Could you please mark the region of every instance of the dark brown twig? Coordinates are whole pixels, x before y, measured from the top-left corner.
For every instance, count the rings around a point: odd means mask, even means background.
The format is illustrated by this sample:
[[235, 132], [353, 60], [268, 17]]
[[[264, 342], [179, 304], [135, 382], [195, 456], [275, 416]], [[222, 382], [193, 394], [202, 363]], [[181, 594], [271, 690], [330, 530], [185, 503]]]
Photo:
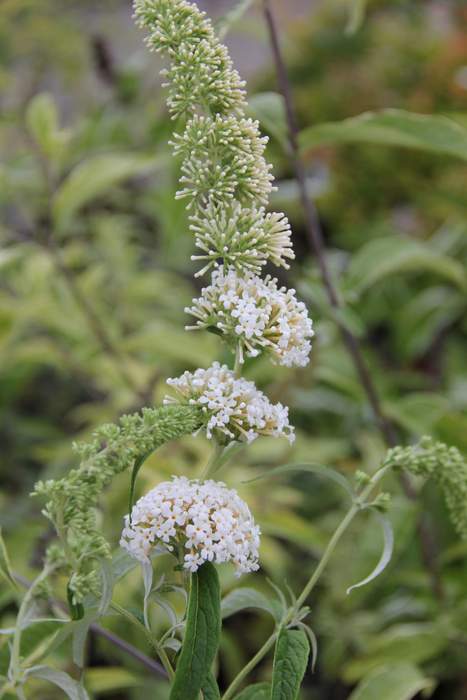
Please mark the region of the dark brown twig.
[[[323, 234], [316, 206], [310, 196], [306, 184], [306, 174], [304, 164], [300, 154], [298, 139], [299, 130], [293, 103], [291, 88], [280, 45], [275, 19], [269, 0], [263, 0], [263, 11], [267, 26], [279, 88], [284, 101], [288, 134], [289, 155], [292, 160], [300, 195], [300, 199], [305, 215], [306, 232], [309, 245], [315, 256], [330, 304], [335, 309], [340, 309], [342, 304], [328, 268]], [[397, 437], [393, 426], [384, 413], [379, 396], [358, 340], [347, 327], [336, 319], [342, 339], [352, 359], [358, 376], [386, 444], [391, 447], [397, 444]], [[436, 552], [436, 542], [426, 519], [422, 517], [417, 525], [424, 565], [430, 576], [433, 592], [438, 599], [443, 598], [443, 592]], [[416, 500], [417, 494], [409, 479], [403, 474], [400, 480], [405, 494], [411, 500]]]

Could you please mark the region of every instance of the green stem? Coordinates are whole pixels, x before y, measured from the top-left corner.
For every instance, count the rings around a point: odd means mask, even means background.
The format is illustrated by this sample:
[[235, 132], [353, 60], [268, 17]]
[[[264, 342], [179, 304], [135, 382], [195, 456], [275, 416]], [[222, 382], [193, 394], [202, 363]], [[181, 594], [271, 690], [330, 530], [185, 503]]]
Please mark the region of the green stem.
[[241, 356], [240, 344], [239, 346], [238, 344], [235, 355], [234, 370], [233, 370], [236, 377], [238, 378], [241, 376], [242, 372], [242, 364], [240, 360]]
[[171, 680], [174, 678], [174, 670], [164, 648], [160, 645], [158, 641], [145, 626], [140, 621], [137, 617], [120, 605], [118, 603], [112, 602], [110, 607], [120, 614], [123, 617], [136, 626], [139, 630], [143, 632], [150, 645], [153, 647], [160, 659]]
[[224, 447], [215, 441], [214, 444], [214, 448], [210, 458], [202, 474], [201, 479], [205, 480], [209, 478], [216, 472], [220, 465], [224, 451]]
[[231, 698], [243, 681], [249, 674], [267, 654], [276, 641], [277, 636], [277, 632], [274, 632], [266, 641], [256, 654], [245, 666], [238, 674], [232, 682], [222, 697], [222, 700], [228, 700]]
[[[368, 497], [377, 484], [391, 467], [386, 466], [379, 469], [371, 478], [365, 488], [346, 514], [332, 536], [317, 566], [309, 580], [303, 589], [296, 602], [290, 609], [281, 623], [281, 627], [287, 626], [294, 618], [301, 608], [316, 585], [328, 563], [339, 541], [356, 515], [365, 505]], [[246, 677], [268, 653], [277, 638], [277, 629], [266, 641], [257, 653], [239, 673], [233, 681], [223, 696], [221, 700], [229, 700]]]

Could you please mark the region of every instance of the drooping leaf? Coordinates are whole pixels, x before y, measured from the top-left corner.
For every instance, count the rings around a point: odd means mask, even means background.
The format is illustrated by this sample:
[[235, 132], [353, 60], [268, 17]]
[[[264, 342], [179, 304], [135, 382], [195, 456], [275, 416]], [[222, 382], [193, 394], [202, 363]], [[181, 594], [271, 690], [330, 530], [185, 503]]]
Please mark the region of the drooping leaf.
[[372, 672], [360, 682], [356, 689], [352, 693], [349, 700], [409, 700], [422, 691], [430, 691], [434, 685], [433, 681], [422, 674], [417, 667], [411, 664], [402, 663], [395, 665], [385, 665]]
[[347, 270], [344, 280], [344, 287], [355, 293], [361, 293], [388, 276], [405, 272], [430, 272], [461, 288], [465, 286], [466, 277], [464, 268], [459, 262], [432, 249], [426, 244], [401, 236], [394, 235], [371, 240], [360, 248], [358, 252], [354, 255]]
[[347, 590], [347, 595], [356, 588], [361, 587], [369, 583], [379, 576], [391, 560], [394, 544], [394, 536], [392, 526], [388, 518], [375, 510], [374, 515], [378, 520], [382, 529], [384, 541], [383, 550], [380, 558], [375, 568], [369, 575], [359, 582], [350, 586]]
[[88, 694], [82, 685], [76, 681], [68, 674], [62, 671], [57, 670], [45, 665], [30, 667], [26, 672], [28, 676], [38, 678], [49, 681], [64, 691], [67, 696], [71, 700], [89, 700]]
[[300, 133], [299, 142], [302, 150], [325, 144], [352, 143], [372, 143], [376, 144], [408, 147], [451, 156], [467, 160], [467, 130], [458, 123], [442, 115], [424, 115], [396, 109], [388, 109], [377, 112], [369, 112], [338, 122], [329, 122], [306, 128]]
[[352, 0], [350, 10], [349, 19], [346, 28], [346, 34], [352, 35], [358, 31], [362, 25], [365, 17], [365, 13], [368, 1], [369, 0]]
[[106, 614], [111, 602], [112, 598], [114, 583], [112, 566], [108, 560], [101, 560], [101, 597], [99, 603], [98, 616], [103, 616]]
[[169, 700], [197, 700], [198, 695], [210, 672], [219, 644], [221, 624], [220, 609], [220, 585], [215, 567], [207, 561], [192, 576], [184, 640]]
[[284, 101], [280, 94], [273, 92], [256, 93], [249, 99], [248, 112], [251, 116], [258, 120], [263, 127], [279, 142], [281, 146], [285, 149], [287, 145], [287, 128]]
[[266, 682], [261, 683], [257, 683], [250, 686], [243, 690], [240, 694], [235, 697], [235, 700], [270, 700], [271, 694], [271, 684]]
[[220, 39], [224, 38], [230, 30], [234, 24], [240, 20], [244, 14], [255, 1], [256, 0], [239, 0], [236, 4], [222, 16], [221, 16], [216, 23], [216, 27], [217, 33]]
[[1, 527], [0, 528], [0, 573], [5, 580], [8, 581], [15, 590], [17, 589], [17, 585], [13, 576], [9, 557], [8, 553], [3, 537]]
[[154, 159], [132, 154], [110, 153], [93, 156], [82, 162], [74, 168], [59, 188], [55, 196], [53, 204], [53, 214], [56, 226], [62, 228], [68, 224], [78, 209], [104, 194], [114, 186], [131, 177], [146, 174], [160, 165], [160, 161]]
[[295, 700], [297, 699], [301, 683], [307, 667], [310, 647], [307, 635], [303, 630], [292, 630], [283, 628], [279, 634], [276, 644], [274, 659], [271, 695], [271, 700]]
[[312, 473], [323, 477], [333, 481], [345, 490], [352, 500], [353, 498], [353, 490], [347, 479], [341, 474], [333, 469], [321, 464], [305, 463], [299, 463], [295, 464], [288, 464], [271, 469], [257, 477], [256, 477], [245, 482], [246, 483], [253, 483], [261, 479], [286, 473], [296, 471], [300, 471]]
[[222, 618], [224, 619], [242, 610], [250, 608], [254, 608], [263, 610], [269, 613], [278, 622], [281, 617], [281, 607], [276, 600], [270, 600], [262, 593], [254, 589], [245, 587], [241, 587], [232, 591], [225, 596], [221, 603], [221, 608]]
[[98, 615], [96, 609], [91, 612], [85, 614], [83, 618], [75, 622], [72, 634], [72, 653], [73, 663], [80, 668], [84, 668], [86, 643], [91, 625], [98, 619]]

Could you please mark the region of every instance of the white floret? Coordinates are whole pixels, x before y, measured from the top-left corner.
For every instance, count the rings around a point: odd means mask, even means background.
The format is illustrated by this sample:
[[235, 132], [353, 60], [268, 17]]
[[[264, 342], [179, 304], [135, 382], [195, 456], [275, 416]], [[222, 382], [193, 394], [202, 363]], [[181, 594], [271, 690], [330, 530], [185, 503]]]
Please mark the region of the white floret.
[[185, 477], [172, 477], [171, 481], [163, 482], [137, 501], [130, 516], [126, 515], [120, 545], [141, 562], [149, 562], [151, 551], [157, 546], [174, 553], [183, 552], [183, 567], [194, 573], [206, 560], [216, 563], [232, 562], [236, 568], [237, 575], [258, 570], [258, 551], [260, 539], [260, 529], [255, 523], [248, 507], [235, 490], [228, 489], [223, 482], [190, 480]]

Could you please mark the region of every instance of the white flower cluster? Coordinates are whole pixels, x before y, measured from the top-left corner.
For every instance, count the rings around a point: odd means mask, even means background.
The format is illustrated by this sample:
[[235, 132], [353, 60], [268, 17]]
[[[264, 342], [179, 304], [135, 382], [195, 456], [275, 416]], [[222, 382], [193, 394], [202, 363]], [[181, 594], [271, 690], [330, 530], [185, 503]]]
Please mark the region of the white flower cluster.
[[206, 428], [207, 437], [211, 438], [215, 433], [218, 438], [226, 437], [230, 440], [244, 441], [250, 443], [260, 435], [286, 438], [292, 443], [295, 437], [293, 427], [289, 424], [288, 409], [280, 403], [272, 404], [264, 394], [255, 387], [254, 383], [242, 378], [236, 378], [234, 373], [225, 366], [215, 362], [209, 369], [198, 369], [193, 373], [186, 371], [181, 377], [170, 379], [166, 382], [176, 390], [181, 400], [170, 397], [166, 398], [165, 403], [184, 402], [201, 407], [208, 417]]
[[222, 332], [226, 340], [238, 346], [241, 352], [239, 361], [243, 362], [243, 348], [248, 356], [255, 357], [265, 350], [271, 355], [273, 362], [286, 366], [304, 366], [308, 363], [311, 346], [310, 340], [313, 335], [312, 324], [304, 304], [296, 299], [295, 290], [277, 286], [277, 280], [268, 276], [263, 279], [248, 271], [240, 277], [234, 269], [225, 270], [222, 266], [213, 272], [211, 284], [202, 290], [202, 294], [186, 311], [197, 319], [196, 325], [187, 327], [188, 329], [215, 328]]
[[192, 256], [192, 260], [202, 260], [206, 265], [194, 276], [200, 276], [210, 269], [219, 267], [219, 260], [223, 261], [224, 265], [233, 267], [239, 272], [246, 270], [258, 274], [263, 266], [269, 261], [278, 266], [289, 268], [287, 260], [295, 258], [292, 248], [290, 223], [283, 213], [266, 213], [264, 207], [257, 208], [244, 208], [236, 202], [230, 207], [208, 206], [202, 215], [190, 216], [191, 228], [195, 235], [195, 242], [202, 254]]
[[260, 529], [255, 523], [248, 507], [235, 490], [228, 489], [223, 482], [189, 480], [185, 477], [173, 477], [171, 481], [163, 482], [136, 502], [130, 516], [126, 515], [120, 545], [139, 561], [147, 562], [154, 547], [158, 546], [176, 554], [183, 554], [183, 567], [194, 573], [206, 560], [217, 563], [232, 562], [236, 568], [237, 575], [257, 570]]

